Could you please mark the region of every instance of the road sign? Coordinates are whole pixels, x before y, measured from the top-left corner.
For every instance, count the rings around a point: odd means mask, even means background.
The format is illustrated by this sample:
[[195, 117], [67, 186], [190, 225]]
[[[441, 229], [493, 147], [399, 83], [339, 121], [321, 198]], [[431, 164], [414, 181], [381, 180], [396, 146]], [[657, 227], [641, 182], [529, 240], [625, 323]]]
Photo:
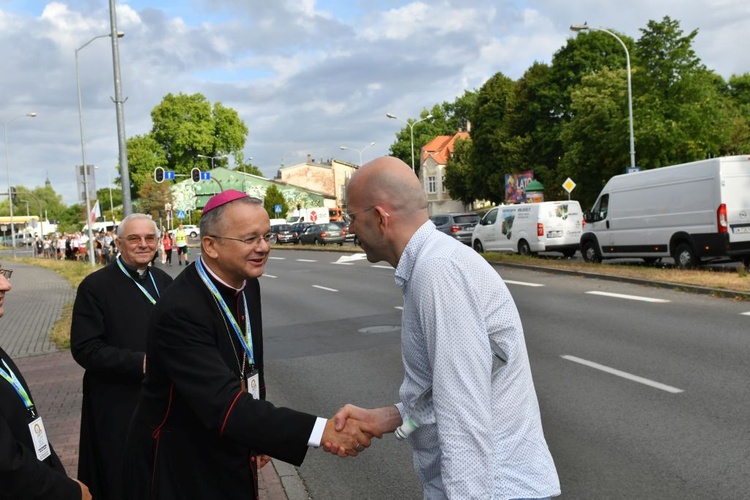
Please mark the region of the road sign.
[[181, 220], [185, 218], [186, 217], [186, 213], [184, 210], [181, 210], [177, 211], [177, 218]]
[[201, 172], [200, 175], [200, 180], [209, 180], [211, 179], [210, 174], [210, 172]]
[[277, 215], [278, 214], [282, 212], [282, 205], [278, 204], [274, 205], [274, 211]]
[[569, 194], [576, 186], [576, 185], [574, 181], [568, 177], [564, 183], [563, 182], [562, 186]]
[[175, 172], [173, 171], [165, 171], [164, 174], [164, 179], [167, 180], [174, 180], [175, 178]]

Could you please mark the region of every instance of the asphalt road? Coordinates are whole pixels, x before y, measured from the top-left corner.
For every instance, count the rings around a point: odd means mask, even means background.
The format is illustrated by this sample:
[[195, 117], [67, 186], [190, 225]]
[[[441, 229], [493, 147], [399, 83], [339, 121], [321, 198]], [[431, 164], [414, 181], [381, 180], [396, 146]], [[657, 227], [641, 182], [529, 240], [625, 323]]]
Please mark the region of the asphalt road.
[[[564, 498], [656, 498], [660, 499], [745, 498], [750, 490], [750, 434], [748, 430], [750, 366], [745, 359], [750, 347], [750, 304], [637, 285], [498, 267], [517, 303], [523, 322], [546, 434], [561, 480]], [[381, 406], [395, 402], [402, 375], [399, 340], [401, 294], [393, 281], [393, 270], [386, 265], [377, 266], [348, 255], [342, 253], [275, 250], [262, 280], [265, 344], [270, 401], [327, 417], [347, 401], [364, 406]], [[356, 459], [338, 459], [312, 449], [299, 472], [312, 499], [422, 498], [407, 446], [388, 435]]]

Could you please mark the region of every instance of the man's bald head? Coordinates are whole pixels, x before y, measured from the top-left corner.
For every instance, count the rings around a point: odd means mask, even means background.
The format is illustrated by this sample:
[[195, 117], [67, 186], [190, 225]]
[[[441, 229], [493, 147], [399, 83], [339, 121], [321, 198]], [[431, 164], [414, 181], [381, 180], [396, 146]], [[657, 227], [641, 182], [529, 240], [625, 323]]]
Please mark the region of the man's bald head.
[[359, 210], [374, 205], [384, 206], [399, 212], [402, 216], [415, 215], [426, 220], [427, 216], [427, 202], [420, 181], [408, 165], [396, 157], [381, 157], [365, 164], [351, 178], [347, 193], [347, 199], [356, 203]]

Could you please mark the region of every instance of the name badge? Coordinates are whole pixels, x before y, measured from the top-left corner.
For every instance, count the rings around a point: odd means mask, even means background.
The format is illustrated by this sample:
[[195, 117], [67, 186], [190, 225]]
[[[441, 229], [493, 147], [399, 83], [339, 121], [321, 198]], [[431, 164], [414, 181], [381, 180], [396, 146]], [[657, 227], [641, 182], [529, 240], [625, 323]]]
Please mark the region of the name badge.
[[260, 400], [259, 374], [258, 370], [253, 369], [248, 377], [248, 393], [256, 399]]
[[28, 424], [37, 459], [42, 461], [51, 456], [51, 450], [46, 433], [43, 422], [41, 417], [37, 417]]

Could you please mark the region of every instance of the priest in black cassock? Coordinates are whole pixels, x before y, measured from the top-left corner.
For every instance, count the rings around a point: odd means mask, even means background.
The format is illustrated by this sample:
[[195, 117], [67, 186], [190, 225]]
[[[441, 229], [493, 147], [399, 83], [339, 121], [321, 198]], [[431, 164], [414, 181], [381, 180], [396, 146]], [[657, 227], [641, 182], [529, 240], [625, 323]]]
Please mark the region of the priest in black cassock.
[[265, 400], [260, 289], [258, 279], [262, 274], [270, 249], [270, 221], [261, 201], [235, 190], [227, 190], [211, 198], [204, 208], [200, 224], [202, 255], [178, 277], [156, 305], [149, 321], [147, 354], [148, 363], [139, 404], [132, 421], [126, 448], [125, 498], [131, 500], [202, 499], [245, 500], [257, 497], [257, 469], [272, 457], [297, 465], [301, 464], [309, 447], [318, 447], [322, 441], [342, 443], [345, 449], [338, 454], [355, 455], [369, 445], [374, 430], [361, 422], [350, 420], [341, 434], [335, 431], [333, 421], [285, 408], [276, 407]]
[[[18, 368], [8, 354], [0, 347], [0, 498], [11, 500], [87, 500], [91, 498], [88, 488], [77, 480], [68, 477], [59, 458], [48, 441], [42, 418], [39, 414], [28, 386]], [[12, 271], [4, 268], [0, 264], [0, 318], [4, 315], [4, 296], [11, 288], [9, 281]]]
[[115, 240], [120, 254], [112, 263], [86, 277], [79, 285], [74, 305], [71, 329], [71, 351], [74, 358], [84, 369], [78, 477], [89, 486], [96, 500], [117, 500], [121, 496], [122, 458], [129, 423], [137, 404], [146, 365], [146, 335], [148, 318], [156, 301], [173, 280], [166, 272], [148, 265], [157, 250], [158, 237], [156, 223], [146, 214], [130, 214], [118, 226]]

